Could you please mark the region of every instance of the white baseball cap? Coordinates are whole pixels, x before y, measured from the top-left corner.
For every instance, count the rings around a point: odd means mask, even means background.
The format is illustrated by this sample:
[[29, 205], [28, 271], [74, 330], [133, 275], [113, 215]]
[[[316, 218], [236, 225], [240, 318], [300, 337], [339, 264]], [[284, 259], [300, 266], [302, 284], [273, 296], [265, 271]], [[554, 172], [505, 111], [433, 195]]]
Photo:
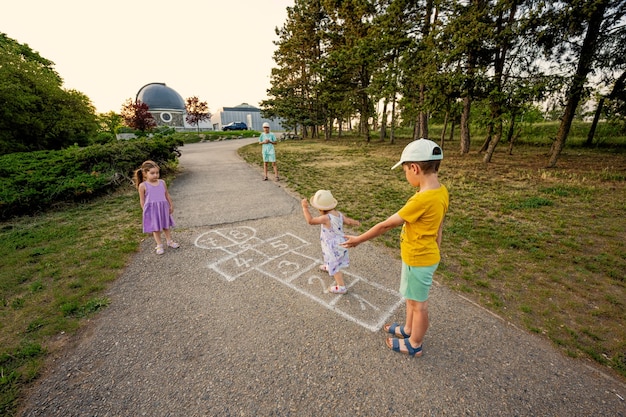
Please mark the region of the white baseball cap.
[[443, 160], [443, 153], [440, 147], [434, 141], [422, 138], [411, 142], [405, 147], [401, 155], [401, 160], [390, 169], [395, 169], [403, 163], [406, 162], [417, 162], [439, 160]]
[[268, 122], [264, 122], [262, 126], [263, 127], [270, 127], [270, 124]]

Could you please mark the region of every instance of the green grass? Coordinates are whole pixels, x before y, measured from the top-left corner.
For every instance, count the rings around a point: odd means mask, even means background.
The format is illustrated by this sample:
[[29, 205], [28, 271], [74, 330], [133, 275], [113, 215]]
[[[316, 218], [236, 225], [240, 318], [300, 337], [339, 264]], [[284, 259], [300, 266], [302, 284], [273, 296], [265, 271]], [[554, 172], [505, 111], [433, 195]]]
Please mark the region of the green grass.
[[62, 334], [70, 334], [79, 328], [82, 319], [91, 315], [108, 305], [109, 301], [103, 294], [108, 285], [118, 277], [126, 265], [131, 254], [135, 253], [143, 235], [139, 226], [140, 210], [134, 188], [127, 192], [98, 200], [92, 203], [59, 209], [34, 217], [20, 218], [0, 224], [0, 358], [0, 415], [13, 415], [22, 390], [38, 375], [47, 355], [62, 347]]
[[243, 138], [258, 137], [260, 132], [253, 130], [248, 130], [244, 131], [212, 131], [190, 132], [178, 132], [173, 134], [172, 136], [178, 139], [182, 139], [187, 143], [195, 143], [205, 141], [219, 141]]
[[[556, 168], [546, 169], [545, 148], [527, 145], [515, 146], [513, 156], [501, 145], [490, 165], [485, 165], [475, 146], [470, 154], [462, 156], [455, 152], [458, 142], [451, 142], [448, 146], [440, 172], [440, 178], [450, 191], [450, 208], [445, 221], [441, 263], [436, 279], [515, 324], [550, 340], [566, 354], [575, 357], [587, 357], [613, 370], [617, 375], [626, 376], [626, 330], [624, 323], [626, 299], [626, 153], [610, 149], [576, 147], [564, 151]], [[319, 188], [330, 189], [339, 202], [339, 209], [362, 222], [361, 232], [396, 212], [414, 191], [406, 182], [401, 170], [391, 171], [408, 139], [400, 140], [394, 145], [374, 141], [369, 144], [350, 138], [325, 141], [282, 142], [276, 147], [280, 175], [296, 193], [309, 198]], [[250, 164], [261, 165], [257, 146], [247, 146], [239, 152]], [[394, 231], [375, 239], [380, 244], [399, 249], [399, 232]]]

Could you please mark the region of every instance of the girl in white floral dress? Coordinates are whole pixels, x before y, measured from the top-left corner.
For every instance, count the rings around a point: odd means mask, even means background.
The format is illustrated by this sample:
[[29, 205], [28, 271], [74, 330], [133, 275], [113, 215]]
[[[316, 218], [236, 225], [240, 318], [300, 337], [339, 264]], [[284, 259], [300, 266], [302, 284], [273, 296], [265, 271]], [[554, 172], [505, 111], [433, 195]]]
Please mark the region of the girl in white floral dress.
[[328, 289], [329, 293], [342, 294], [347, 293], [347, 289], [343, 279], [342, 269], [349, 266], [349, 261], [348, 250], [339, 245], [345, 241], [344, 235], [343, 224], [359, 226], [360, 222], [344, 215], [335, 209], [337, 202], [333, 197], [331, 192], [327, 190], [318, 190], [311, 199], [310, 204], [321, 212], [319, 217], [312, 217], [308, 209], [309, 204], [307, 200], [303, 199], [301, 203], [303, 210], [304, 217], [310, 225], [321, 225], [320, 239], [324, 260], [324, 264], [319, 267], [335, 279], [335, 284]]

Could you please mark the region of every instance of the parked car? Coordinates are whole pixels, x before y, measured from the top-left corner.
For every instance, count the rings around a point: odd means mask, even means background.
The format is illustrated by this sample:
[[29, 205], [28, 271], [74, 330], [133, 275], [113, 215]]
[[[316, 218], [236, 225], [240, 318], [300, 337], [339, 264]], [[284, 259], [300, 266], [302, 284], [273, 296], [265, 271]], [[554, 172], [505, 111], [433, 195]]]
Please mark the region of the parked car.
[[224, 131], [245, 130], [249, 129], [245, 123], [241, 122], [232, 122], [228, 124], [223, 126], [222, 129]]

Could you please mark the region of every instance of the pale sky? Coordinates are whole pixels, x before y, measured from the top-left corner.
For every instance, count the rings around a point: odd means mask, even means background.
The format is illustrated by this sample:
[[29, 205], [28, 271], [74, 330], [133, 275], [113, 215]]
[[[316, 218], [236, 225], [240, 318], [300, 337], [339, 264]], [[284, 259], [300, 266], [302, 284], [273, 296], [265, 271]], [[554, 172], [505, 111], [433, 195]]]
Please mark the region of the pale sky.
[[129, 98], [134, 99], [139, 89], [147, 83], [162, 82], [177, 91], [184, 99], [194, 96], [207, 103], [212, 114], [222, 107], [235, 106], [244, 102], [256, 106], [268, 96], [266, 92], [270, 85], [270, 73], [275, 64], [272, 58], [276, 40], [275, 27], [283, 27], [286, 17], [286, 7], [292, 7], [295, 0], [169, 0], [114, 0], [104, 1], [82, 0], [4, 0], [0, 10], [0, 32], [22, 44], [27, 44], [43, 57], [56, 63], [54, 68], [64, 81], [63, 88], [78, 90], [90, 98], [98, 113], [113, 111], [119, 113], [124, 102]]

